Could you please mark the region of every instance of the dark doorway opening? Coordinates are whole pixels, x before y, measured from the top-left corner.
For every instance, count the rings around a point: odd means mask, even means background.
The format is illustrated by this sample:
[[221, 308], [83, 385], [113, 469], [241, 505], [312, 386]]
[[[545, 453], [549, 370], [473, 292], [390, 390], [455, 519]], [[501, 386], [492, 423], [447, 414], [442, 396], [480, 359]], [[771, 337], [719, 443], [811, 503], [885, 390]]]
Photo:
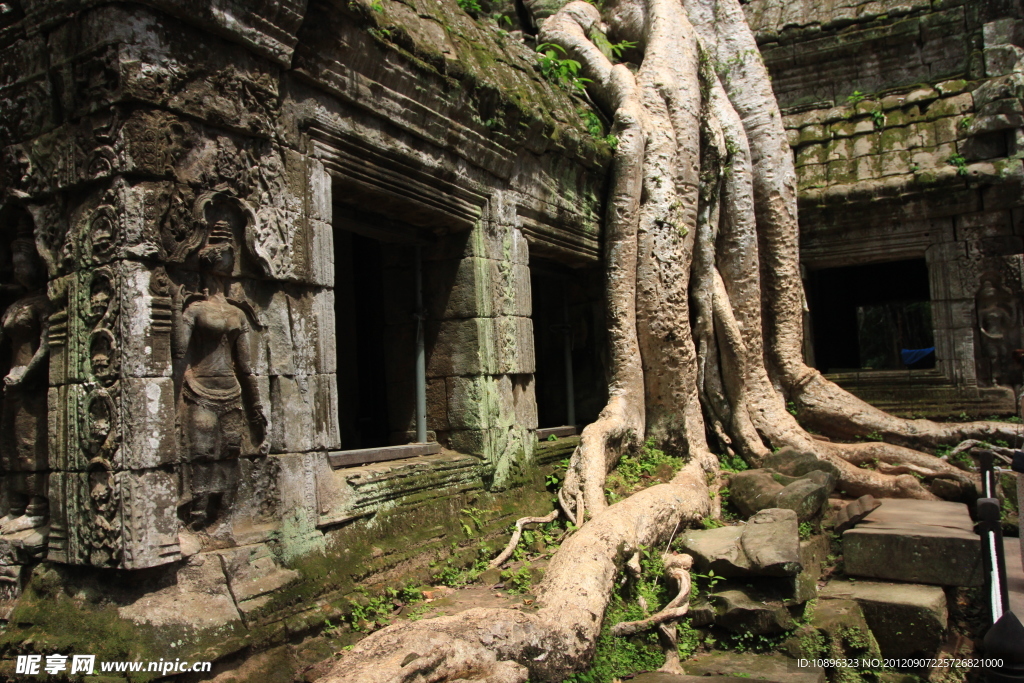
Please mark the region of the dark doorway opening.
[[389, 444], [388, 402], [386, 373], [388, 361], [385, 343], [385, 317], [383, 248], [379, 241], [344, 230], [337, 230], [334, 235], [335, 279], [335, 331], [337, 350], [338, 403], [342, 448], [351, 449], [381, 447]]
[[924, 258], [903, 261], [824, 269], [810, 272], [807, 284], [816, 368], [824, 372], [863, 370], [923, 369], [935, 367], [935, 360], [928, 271]]
[[556, 262], [531, 256], [530, 266], [535, 353], [536, 362], [535, 385], [539, 428], [584, 425], [595, 420], [607, 400], [604, 355], [603, 301], [601, 294], [601, 273], [597, 270], [573, 270]]

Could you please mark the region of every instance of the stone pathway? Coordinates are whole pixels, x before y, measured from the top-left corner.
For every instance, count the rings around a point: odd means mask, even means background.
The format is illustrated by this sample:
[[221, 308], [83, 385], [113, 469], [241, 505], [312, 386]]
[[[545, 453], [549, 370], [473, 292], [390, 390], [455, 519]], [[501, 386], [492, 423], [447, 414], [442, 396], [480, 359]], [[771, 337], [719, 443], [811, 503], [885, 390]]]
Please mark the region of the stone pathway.
[[1022, 567], [1021, 546], [1019, 539], [1014, 537], [1005, 537], [1004, 543], [1007, 571], [1007, 579], [1011, 611], [1024, 622], [1024, 567]]
[[952, 502], [899, 499], [885, 499], [857, 525], [843, 534], [845, 570], [849, 575], [876, 579], [947, 586], [979, 586], [984, 584], [984, 577], [980, 538], [976, 533], [966, 505]]

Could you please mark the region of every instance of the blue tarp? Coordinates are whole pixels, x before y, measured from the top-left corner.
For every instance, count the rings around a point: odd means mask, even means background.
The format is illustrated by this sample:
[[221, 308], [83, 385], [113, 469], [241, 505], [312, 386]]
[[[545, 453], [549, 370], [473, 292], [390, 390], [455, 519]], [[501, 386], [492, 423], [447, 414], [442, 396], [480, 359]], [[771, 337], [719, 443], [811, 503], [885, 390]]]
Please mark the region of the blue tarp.
[[930, 355], [934, 355], [935, 351], [935, 347], [927, 347], [929, 348], [917, 349], [901, 349], [901, 360], [904, 366], [911, 366], [925, 359]]

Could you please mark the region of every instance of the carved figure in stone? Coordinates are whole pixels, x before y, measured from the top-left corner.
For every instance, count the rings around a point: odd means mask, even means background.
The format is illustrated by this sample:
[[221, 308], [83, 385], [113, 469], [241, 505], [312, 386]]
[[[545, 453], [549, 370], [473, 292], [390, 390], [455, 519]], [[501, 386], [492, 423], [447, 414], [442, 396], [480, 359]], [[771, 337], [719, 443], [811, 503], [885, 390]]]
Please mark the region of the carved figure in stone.
[[1007, 374], [1012, 348], [1012, 335], [1015, 323], [1013, 296], [1004, 289], [996, 284], [998, 280], [993, 277], [984, 277], [977, 299], [977, 307], [980, 342], [983, 353], [989, 364], [991, 379], [994, 384], [1002, 384], [1008, 380]]
[[6, 309], [0, 321], [0, 339], [10, 344], [10, 370], [3, 380], [2, 416], [0, 420], [0, 460], [3, 464], [10, 508], [8, 515], [0, 521], [0, 533], [9, 534], [46, 525], [49, 510], [47, 486], [47, 374], [49, 301], [45, 292], [43, 269], [33, 240], [23, 236], [14, 240], [11, 247], [14, 278], [24, 294]]
[[211, 225], [205, 244], [198, 254], [205, 287], [202, 293], [186, 297], [182, 287], [172, 287], [174, 357], [184, 360], [185, 367], [180, 391], [179, 414], [182, 440], [187, 456], [181, 508], [186, 521], [195, 531], [207, 528], [217, 521], [231, 505], [238, 478], [237, 460], [247, 442], [254, 444], [261, 455], [269, 452], [268, 429], [269, 424], [259, 386], [250, 363], [250, 350], [253, 327], [259, 326], [250, 307], [227, 296], [227, 279], [234, 269], [235, 249], [230, 220], [219, 218]]
[[91, 515], [90, 523], [84, 531], [85, 540], [90, 548], [90, 562], [95, 566], [117, 565], [121, 558], [122, 537], [120, 520], [118, 514], [120, 507], [119, 492], [113, 481], [111, 473], [101, 464], [92, 467], [89, 473], [89, 491]]

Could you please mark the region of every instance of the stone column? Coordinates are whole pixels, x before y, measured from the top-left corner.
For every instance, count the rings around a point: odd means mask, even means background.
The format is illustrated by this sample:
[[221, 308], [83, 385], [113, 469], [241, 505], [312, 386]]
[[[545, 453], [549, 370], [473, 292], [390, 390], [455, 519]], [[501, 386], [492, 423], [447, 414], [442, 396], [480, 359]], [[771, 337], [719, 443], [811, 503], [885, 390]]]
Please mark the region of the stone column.
[[428, 340], [435, 340], [428, 358], [428, 425], [447, 424], [447, 433], [438, 434], [453, 450], [482, 456], [493, 469], [494, 487], [503, 488], [532, 453], [536, 423], [536, 406], [533, 388], [534, 357], [527, 242], [515, 225], [515, 205], [503, 192], [493, 194], [484, 218], [460, 245], [449, 244], [426, 254], [425, 272], [428, 282]]

